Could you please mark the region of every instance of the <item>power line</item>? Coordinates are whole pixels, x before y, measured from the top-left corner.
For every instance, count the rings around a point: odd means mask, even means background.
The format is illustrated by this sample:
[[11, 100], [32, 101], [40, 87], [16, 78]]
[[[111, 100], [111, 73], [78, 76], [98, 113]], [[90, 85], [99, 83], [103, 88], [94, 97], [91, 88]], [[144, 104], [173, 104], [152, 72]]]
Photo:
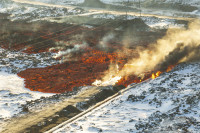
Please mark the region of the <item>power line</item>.
[[128, 20], [128, 10], [129, 0], [128, 0], [126, 6], [126, 20]]
[[[43, 37], [48, 37], [46, 36], [54, 35], [55, 34], [66, 30], [77, 26], [81, 26], [83, 24], [77, 24], [79, 25], [74, 25], [63, 29], [49, 34], [42, 36], [39, 37], [28, 41], [24, 41], [16, 44], [14, 45], [17, 45], [25, 43], [31, 43], [29, 42], [34, 41]], [[38, 42], [28, 45], [28, 46], [37, 44], [45, 42], [61, 36], [64, 36], [66, 34], [62, 35], [59, 35], [52, 38], [49, 38], [43, 41]], [[112, 21], [108, 23], [105, 22], [105, 24], [99, 26], [94, 28], [94, 29], [87, 31], [88, 32], [94, 31], [95, 30], [107, 24], [112, 23]], [[46, 47], [52, 44], [46, 44], [48, 45], [44, 45], [30, 50], [33, 50], [31, 51], [41, 48]], [[72, 31], [75, 32], [79, 30], [82, 30], [81, 29], [80, 27], [78, 30]], [[4, 42], [2, 41], [0, 41], [0, 42]], [[129, 3], [129, 0], [128, 1]]]
[[[60, 35], [52, 38], [50, 38], [48, 39], [43, 41], [31, 44], [32, 45], [33, 45], [45, 42], [58, 37], [63, 36], [65, 35]], [[86, 33], [89, 32], [96, 30], [99, 28], [100, 28], [105, 25], [113, 22], [106, 23], [105, 21], [105, 24], [104, 24], [92, 29], [92, 30], [87, 31]], [[51, 44], [46, 44], [48, 45], [44, 45], [30, 50], [33, 51], [37, 49], [49, 46]], [[76, 26], [72, 26], [72, 27], [81, 26], [79, 25], [74, 25]], [[73, 32], [80, 30], [80, 29], [76, 30]], [[119, 23], [119, 25], [120, 25], [120, 24]]]
[[[74, 27], [74, 24], [73, 26], [65, 28], [61, 30], [55, 31], [57, 32], [50, 33], [46, 35], [38, 37], [28, 41], [24, 41], [16, 44], [16, 45], [24, 43], [28, 43], [35, 40], [40, 39], [40, 38], [49, 36], [63, 31], [68, 29]], [[5, 41], [1, 41], [0, 39], [0, 42], [4, 42]]]
[[140, 16], [141, 18], [141, 0], [139, 0], [139, 4]]

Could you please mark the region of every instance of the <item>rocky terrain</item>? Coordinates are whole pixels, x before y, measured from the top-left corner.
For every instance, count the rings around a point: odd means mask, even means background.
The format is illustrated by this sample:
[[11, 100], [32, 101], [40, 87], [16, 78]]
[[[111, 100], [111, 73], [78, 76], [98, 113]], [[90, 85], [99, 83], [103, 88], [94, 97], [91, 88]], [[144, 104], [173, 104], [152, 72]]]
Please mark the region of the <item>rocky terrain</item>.
[[159, 77], [153, 80], [149, 80], [143, 83], [136, 85], [130, 85], [129, 90], [117, 98], [113, 101], [103, 106], [80, 118], [71, 124], [67, 125], [63, 128], [54, 132], [66, 133], [64, 132], [113, 132], [117, 133], [124, 132], [151, 132], [155, 133], [166, 132], [187, 132], [196, 133], [200, 131], [199, 106], [200, 100], [199, 96], [200, 90], [200, 79], [199, 81], [200, 71], [199, 72], [200, 62], [195, 62], [193, 63], [189, 63], [181, 64], [176, 67], [169, 73], [164, 73]]
[[[140, 14], [140, 9], [136, 0], [130, 0], [129, 6], [120, 0], [100, 0], [101, 7], [90, 2], [81, 0], [60, 0], [56, 1], [48, 0], [2, 0], [0, 3], [0, 36], [0, 42], [1, 46], [0, 51], [0, 131], [4, 124], [10, 120], [22, 119], [29, 115], [32, 116], [21, 123], [24, 123], [37, 119], [33, 114], [42, 111], [37, 116], [44, 115], [42, 109], [49, 109], [52, 114], [45, 118], [40, 117], [42, 120], [37, 123], [30, 124], [28, 131], [45, 131], [62, 122], [83, 111], [98, 102], [118, 91], [103, 91], [102, 95], [97, 95], [91, 98], [85, 97], [75, 97], [83, 92], [92, 88], [91, 86], [95, 81], [103, 76], [111, 63], [118, 63], [116, 72], [126, 63], [129, 58], [140, 56], [135, 52], [136, 47], [143, 49], [156, 42], [166, 34], [168, 28], [188, 28], [188, 21], [199, 16], [199, 6], [200, 4], [198, 0], [184, 1], [176, 0], [178, 1], [166, 0], [162, 3], [159, 1], [153, 1], [141, 0], [142, 12], [145, 14]], [[199, 106], [200, 73], [199, 69], [200, 65], [199, 61], [193, 62], [182, 63], [177, 66], [170, 72], [162, 73], [160, 76], [153, 73], [154, 79], [150, 79], [152, 73], [148, 71], [148, 77], [138, 77], [134, 75], [133, 78], [126, 76], [123, 77], [124, 81], [122, 85], [134, 84], [128, 86], [129, 90], [118, 97], [105, 105], [98, 108], [86, 115], [56, 131], [55, 132], [130, 132], [192, 132], [197, 133], [200, 131]], [[74, 102], [76, 107], [65, 107], [65, 104], [58, 112], [53, 108], [58, 106], [68, 99], [74, 97]], [[72, 111], [66, 114], [66, 109], [75, 109], [75, 115]], [[103, 89], [100, 87], [96, 87], [96, 92]], [[146, 79], [146, 82], [138, 83]], [[104, 88], [112, 88], [112, 86], [108, 86]], [[18, 127], [23, 127], [19, 123]], [[50, 122], [51, 126], [47, 127]], [[71, 90], [71, 92], [65, 92]]]
[[0, 51], [0, 70], [1, 72], [5, 72], [11, 74], [16, 74], [20, 72], [21, 71], [25, 70], [29, 68], [41, 68], [57, 64], [59, 64], [59, 60], [57, 60], [53, 57], [55, 54], [56, 53], [46, 52], [38, 54], [28, 54], [21, 52], [12, 51], [6, 50], [1, 48]]
[[28, 54], [20, 52], [12, 51], [7, 50], [0, 48], [0, 81], [0, 109], [1, 113], [0, 115], [0, 119], [3, 120], [9, 119], [9, 118], [14, 116], [23, 110], [21, 105], [26, 103], [26, 101], [35, 100], [40, 98], [41, 97], [48, 97], [54, 95], [52, 94], [48, 94], [37, 92], [33, 92], [29, 90], [24, 87], [24, 79], [20, 78], [16, 75], [19, 72], [28, 69], [26, 68], [46, 67], [54, 64], [58, 64], [60, 62], [51, 56], [54, 54], [48, 52], [39, 54]]
[[8, 1], [1, 1], [0, 10], [1, 13], [5, 13], [10, 14], [10, 19], [13, 21], [24, 21], [24, 20], [29, 22], [30, 21], [37, 21], [46, 18], [51, 17], [55, 17], [75, 15], [86, 13], [83, 9], [74, 7], [74, 8], [57, 7], [47, 6], [42, 5], [36, 6], [29, 4], [17, 3], [11, 0], [6, 0]]

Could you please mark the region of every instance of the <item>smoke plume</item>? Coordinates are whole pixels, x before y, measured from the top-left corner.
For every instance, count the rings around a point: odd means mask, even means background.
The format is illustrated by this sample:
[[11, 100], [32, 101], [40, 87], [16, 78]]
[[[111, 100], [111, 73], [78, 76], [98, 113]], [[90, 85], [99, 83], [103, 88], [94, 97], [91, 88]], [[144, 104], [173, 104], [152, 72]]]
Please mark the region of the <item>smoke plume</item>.
[[[163, 72], [167, 70], [168, 66], [177, 64], [184, 61], [188, 61], [192, 59], [197, 59], [200, 57], [199, 53], [200, 43], [200, 22], [198, 21], [194, 21], [189, 24], [188, 28], [170, 29], [167, 32], [166, 36], [165, 36], [161, 39], [157, 40], [157, 42], [153, 44], [150, 44], [147, 49], [146, 47], [145, 49], [137, 48], [136, 49], [139, 55], [139, 57], [135, 58], [135, 57], [128, 60], [128, 61], [122, 68], [118, 73], [113, 73], [113, 71], [108, 71], [103, 79], [103, 81], [109, 80], [107, 75], [115, 75], [115, 77], [122, 77], [130, 75], [133, 75], [140, 76], [147, 72], [158, 71], [163, 71]], [[109, 67], [112, 68], [114, 67]]]
[[62, 41], [58, 41], [60, 42], [56, 42], [56, 47], [51, 48], [50, 51], [56, 50], [60, 51], [53, 57], [56, 58], [62, 58], [63, 63], [64, 62], [66, 61], [77, 60], [78, 58], [77, 54], [78, 55], [80, 55], [83, 51], [86, 46], [87, 48], [87, 44], [85, 43], [80, 44], [76, 43], [78, 44], [73, 44], [73, 45], [69, 43]]
[[97, 45], [97, 47], [102, 50], [105, 51], [110, 51], [111, 49], [108, 44], [109, 44], [109, 42], [113, 40], [114, 38], [115, 40], [115, 36], [114, 33], [110, 33], [106, 35], [100, 40], [98, 47]]

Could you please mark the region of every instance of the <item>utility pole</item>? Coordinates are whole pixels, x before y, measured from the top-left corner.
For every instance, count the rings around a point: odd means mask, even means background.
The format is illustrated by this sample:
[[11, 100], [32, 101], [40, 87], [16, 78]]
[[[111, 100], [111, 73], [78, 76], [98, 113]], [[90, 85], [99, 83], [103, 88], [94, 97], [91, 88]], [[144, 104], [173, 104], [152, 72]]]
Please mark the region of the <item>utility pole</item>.
[[127, 7], [126, 14], [126, 20], [128, 20], [128, 10], [129, 0], [128, 0], [126, 6]]
[[140, 18], [141, 16], [141, 0], [139, 0], [139, 4], [140, 14]]

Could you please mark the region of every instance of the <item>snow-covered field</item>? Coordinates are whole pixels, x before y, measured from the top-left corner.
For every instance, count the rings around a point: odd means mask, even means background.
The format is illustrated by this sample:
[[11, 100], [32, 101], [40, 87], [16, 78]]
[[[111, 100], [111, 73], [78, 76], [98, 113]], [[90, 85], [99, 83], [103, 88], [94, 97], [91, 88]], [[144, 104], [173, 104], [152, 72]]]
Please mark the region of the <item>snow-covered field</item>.
[[38, 99], [43, 96], [44, 97], [50, 96], [54, 94], [47, 94], [38, 92], [34, 92], [29, 90], [24, 87], [24, 79], [23, 79], [19, 77], [15, 74], [10, 74], [2, 72], [0, 72], [0, 119], [6, 119], [11, 117], [17, 114], [21, 111], [21, 105], [26, 103], [26, 101], [28, 101]]
[[7, 50], [0, 48], [0, 72], [4, 72], [12, 74], [15, 74], [19, 72], [27, 69], [28, 68], [38, 68], [45, 67], [57, 64], [60, 62], [53, 57], [57, 54], [56, 53], [46, 52], [45, 52], [37, 54], [28, 54], [20, 52], [16, 52]]
[[48, 97], [54, 95], [45, 93], [37, 92], [30, 91], [29, 89], [25, 88], [24, 79], [23, 79], [19, 77], [15, 74], [9, 74], [4, 72], [0, 72], [0, 132], [1, 130], [1, 129], [5, 123], [5, 121], [11, 118], [12, 117], [19, 115], [22, 111], [22, 105], [29, 101], [38, 99], [42, 97]]
[[34, 21], [40, 20], [47, 17], [58, 17], [63, 16], [76, 15], [84, 13], [85, 11], [81, 9], [82, 10], [75, 8], [66, 8], [61, 6], [61, 7], [52, 6], [38, 5], [35, 6], [27, 3], [28, 4], [23, 4], [19, 3], [9, 0], [7, 0], [11, 2], [7, 2], [5, 3], [2, 1], [0, 1], [0, 13], [4, 13], [11, 14], [9, 18], [13, 21], [15, 20], [19, 20]]
[[[28, 1], [33, 1], [42, 2], [55, 4], [56, 3], [63, 4], [67, 3], [76, 4], [82, 3], [85, 1], [83, 0], [59, 0], [55, 1], [51, 0], [30, 0]], [[179, 3], [186, 4], [195, 5], [199, 5], [200, 3], [200, 1], [198, 0], [189, 0], [191, 1], [185, 0], [161, 0], [163, 1], [159, 0], [153, 0], [156, 2], [171, 3]], [[109, 3], [109, 4], [121, 2], [126, 2], [126, 0], [99, 0], [105, 3]], [[131, 2], [139, 2], [139, 0], [128, 0]], [[141, 0], [141, 2], [152, 1], [150, 0]]]
[[126, 92], [119, 97], [114, 100], [103, 107], [101, 107], [84, 116], [80, 118], [74, 122], [54, 132], [64, 133], [75, 132], [79, 133], [94, 132], [120, 133], [137, 132], [154, 132], [158, 133], [163, 132], [187, 132], [198, 133], [200, 130], [200, 68], [200, 63], [198, 62], [196, 63], [182, 64], [178, 66], [171, 72], [162, 74], [161, 76], [153, 80], [148, 81], [133, 87], [130, 86], [130, 90]]
[[0, 122], [1, 124], [1, 120], [5, 120], [10, 118], [18, 114], [22, 111], [22, 109], [21, 105], [26, 103], [26, 101], [29, 101], [38, 99], [41, 97], [48, 97], [54, 95], [52, 94], [48, 94], [37, 92], [30, 91], [30, 90], [25, 88], [24, 79], [18, 77], [16, 73], [17, 73], [24, 70], [28, 68], [44, 67], [60, 63], [52, 57], [54, 54], [46, 52], [47, 53], [35, 54], [27, 54], [19, 52], [12, 52], [1, 48], [0, 51]]
[[[11, 20], [18, 20], [35, 21], [44, 19], [48, 17], [61, 17], [75, 15], [79, 15], [91, 12], [92, 11], [82, 9], [82, 7], [77, 6], [70, 6], [68, 5], [75, 4], [79, 4], [84, 2], [84, 0], [60, 0], [56, 1], [48, 0], [6, 0], [8, 1], [2, 0], [4, 1], [0, 1], [0, 13], [6, 13], [11, 14], [10, 17]], [[144, 9], [146, 8], [142, 9], [142, 13], [160, 15], [172, 16], [181, 17], [199, 17], [200, 15], [200, 9], [192, 11], [193, 12], [184, 12], [173, 10], [173, 11], [165, 9], [161, 10], [162, 9], [156, 10], [158, 9]], [[177, 3], [185, 5], [196, 6], [200, 6], [200, 2], [198, 0], [184, 1], [186, 0], [178, 1], [165, 0], [167, 1], [163, 1], [163, 4], [168, 3]], [[122, 0], [100, 0], [103, 2], [109, 4], [116, 4], [120, 2], [125, 2]], [[137, 0], [130, 0], [130, 2], [137, 2]], [[147, 1], [143, 0], [144, 4]], [[122, 3], [121, 6], [125, 6]], [[157, 1], [158, 3], [161, 1]], [[36, 2], [34, 3], [31, 2]]]
[[[141, 19], [149, 26], [153, 28], [160, 28], [164, 29], [162, 28], [177, 27], [181, 27], [185, 25], [177, 24], [175, 20], [175, 19], [162, 18], [152, 17], [146, 16], [142, 16]], [[114, 19], [112, 20], [118, 19], [122, 16], [119, 15], [109, 14], [92, 14], [94, 15], [90, 15], [90, 17], [95, 18]], [[131, 20], [139, 17], [137, 16], [128, 15], [127, 18], [127, 20]]]

